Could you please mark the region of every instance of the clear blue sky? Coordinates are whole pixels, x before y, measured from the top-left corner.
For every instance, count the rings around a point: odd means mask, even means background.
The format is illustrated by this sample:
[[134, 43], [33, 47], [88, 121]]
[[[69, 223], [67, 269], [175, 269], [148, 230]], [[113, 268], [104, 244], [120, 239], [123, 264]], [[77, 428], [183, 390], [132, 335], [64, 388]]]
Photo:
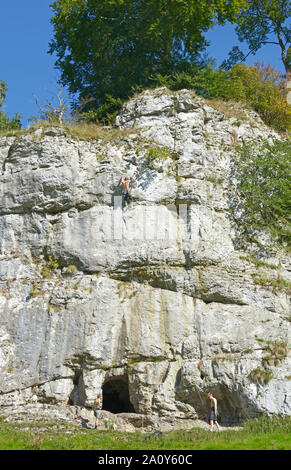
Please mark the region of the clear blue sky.
[[[59, 88], [57, 84], [59, 73], [54, 67], [55, 57], [48, 54], [48, 44], [53, 36], [53, 29], [50, 23], [51, 13], [49, 6], [53, 0], [1, 0], [0, 21], [0, 62], [1, 66], [0, 73], [0, 80], [5, 81], [8, 87], [7, 97], [4, 110], [11, 117], [18, 112], [22, 114], [22, 124], [26, 127], [28, 118], [39, 113], [35, 102], [34, 95], [38, 97], [40, 103], [45, 104], [46, 99], [50, 99]], [[218, 27], [208, 32], [207, 37], [211, 43], [207, 53], [216, 59], [218, 66], [227, 56], [229, 51], [233, 46], [238, 45], [247, 53], [247, 48], [240, 45], [238, 41], [232, 25], [228, 24], [223, 27]], [[284, 71], [280, 58], [279, 47], [274, 45], [266, 45], [255, 56], [250, 55], [246, 63], [252, 65], [257, 61], [263, 61], [271, 64], [278, 70]]]

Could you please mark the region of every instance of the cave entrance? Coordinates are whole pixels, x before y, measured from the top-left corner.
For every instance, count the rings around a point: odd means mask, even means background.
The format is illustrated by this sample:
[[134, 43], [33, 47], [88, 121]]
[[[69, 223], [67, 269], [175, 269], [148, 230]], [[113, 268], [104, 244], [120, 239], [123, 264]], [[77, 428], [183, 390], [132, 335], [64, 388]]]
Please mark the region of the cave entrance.
[[116, 378], [112, 378], [104, 383], [103, 388], [103, 409], [108, 411], [112, 413], [120, 413], [124, 412], [131, 413], [135, 412], [134, 408], [130, 401], [129, 394], [128, 383], [128, 379], [125, 377], [118, 377]]
[[69, 397], [68, 404], [71, 405], [80, 406], [84, 406], [84, 405], [86, 398], [85, 387], [83, 379], [83, 373], [81, 369], [77, 369], [79, 370], [75, 370], [73, 381], [73, 388]]

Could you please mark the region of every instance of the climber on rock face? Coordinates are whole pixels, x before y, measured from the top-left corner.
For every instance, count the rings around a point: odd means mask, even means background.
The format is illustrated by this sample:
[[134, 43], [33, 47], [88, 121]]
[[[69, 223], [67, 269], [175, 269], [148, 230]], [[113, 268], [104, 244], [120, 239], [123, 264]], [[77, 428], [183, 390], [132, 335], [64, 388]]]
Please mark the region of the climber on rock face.
[[125, 205], [126, 208], [128, 204], [129, 201], [131, 206], [133, 205], [133, 200], [130, 189], [130, 183], [134, 182], [133, 178], [130, 178], [126, 176], [122, 175], [121, 181], [122, 185], [122, 194], [124, 199]]

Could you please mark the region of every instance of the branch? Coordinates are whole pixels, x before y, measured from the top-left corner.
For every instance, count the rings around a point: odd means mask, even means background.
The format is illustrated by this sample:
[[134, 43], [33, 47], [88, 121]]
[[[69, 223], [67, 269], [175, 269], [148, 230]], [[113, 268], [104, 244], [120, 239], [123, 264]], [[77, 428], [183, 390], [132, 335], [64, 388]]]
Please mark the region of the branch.
[[[239, 63], [241, 63], [245, 61], [248, 56], [252, 53], [258, 52], [257, 51], [258, 49], [254, 48], [250, 50], [247, 54]], [[279, 42], [269, 41], [265, 41], [261, 43], [261, 45], [266, 44], [271, 44], [280, 45]]]

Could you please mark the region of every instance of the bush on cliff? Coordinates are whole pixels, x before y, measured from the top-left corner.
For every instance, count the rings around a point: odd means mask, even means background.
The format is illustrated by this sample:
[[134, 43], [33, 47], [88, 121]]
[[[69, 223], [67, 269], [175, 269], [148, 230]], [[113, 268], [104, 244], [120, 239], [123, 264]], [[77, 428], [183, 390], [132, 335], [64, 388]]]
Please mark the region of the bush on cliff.
[[226, 101], [234, 101], [241, 102], [257, 112], [266, 124], [280, 131], [284, 131], [290, 127], [290, 107], [287, 103], [286, 84], [282, 77], [281, 73], [276, 71], [273, 67], [264, 65], [263, 63], [258, 63], [254, 66], [248, 66], [244, 64], [237, 64], [231, 70], [225, 71], [221, 69], [216, 69], [210, 66], [200, 70], [196, 69], [191, 72], [184, 72], [166, 76], [158, 75], [156, 83], [174, 90], [185, 88], [194, 90], [206, 98], [219, 98]]
[[251, 234], [255, 230], [267, 230], [276, 239], [284, 245], [289, 248], [291, 244], [290, 213], [290, 207], [291, 193], [290, 184], [291, 162], [291, 146], [289, 141], [275, 141], [272, 145], [267, 141], [263, 141], [257, 142], [253, 141], [238, 148], [240, 158], [237, 163], [237, 174], [239, 181], [238, 187], [243, 208], [242, 226], [247, 234]]

